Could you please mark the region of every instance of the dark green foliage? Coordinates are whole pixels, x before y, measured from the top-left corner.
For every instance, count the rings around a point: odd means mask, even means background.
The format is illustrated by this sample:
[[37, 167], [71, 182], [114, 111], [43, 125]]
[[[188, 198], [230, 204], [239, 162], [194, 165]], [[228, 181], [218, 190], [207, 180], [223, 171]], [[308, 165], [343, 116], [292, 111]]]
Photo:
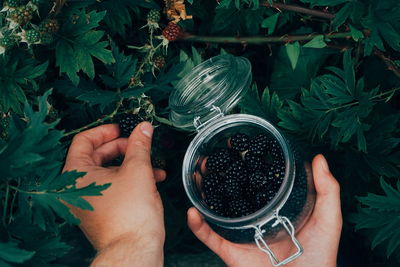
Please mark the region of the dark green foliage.
[[386, 183], [384, 179], [380, 179], [380, 183], [385, 195], [369, 194], [364, 197], [358, 197], [358, 199], [362, 205], [357, 214], [353, 214], [350, 218], [356, 225], [356, 230], [365, 229], [370, 230], [372, 239], [371, 247], [374, 248], [381, 244], [385, 244], [386, 252], [387, 257], [391, 256], [400, 246], [400, 228], [398, 227], [400, 223], [400, 181], [397, 182], [397, 186], [393, 187]]
[[[82, 245], [84, 238], [75, 225], [79, 222], [60, 201], [85, 209], [92, 209], [83, 196], [100, 194], [107, 186], [90, 185], [84, 188], [76, 188], [74, 181], [85, 174], [76, 172], [61, 173], [66, 151], [73, 135], [89, 127], [112, 122], [122, 113], [137, 114], [156, 124], [154, 151], [167, 155], [168, 179], [159, 186], [165, 209], [167, 233], [166, 254], [200, 253], [206, 249], [196, 241], [186, 226], [186, 210], [190, 205], [181, 186], [181, 162], [186, 149], [193, 136], [173, 128], [168, 118], [168, 98], [179, 80], [205, 59], [224, 53], [247, 57], [252, 62], [253, 84], [234, 111], [260, 116], [279, 126], [289, 138], [303, 146], [306, 154], [324, 153], [341, 185], [345, 230], [343, 237], [350, 249], [348, 253], [361, 260], [360, 266], [397, 265], [400, 261], [398, 208], [400, 167], [400, 2], [396, 0], [331, 0], [265, 1], [284, 5], [279, 10], [263, 5], [258, 0], [185, 1], [187, 13], [195, 19], [181, 20], [178, 24], [186, 33], [197, 37], [198, 43], [176, 40], [163, 47], [160, 38], [168, 22], [164, 10], [164, 0], [44, 1], [0, 0], [3, 9], [0, 16], [0, 265], [45, 266], [87, 266], [93, 254], [90, 248]], [[296, 5], [335, 16], [327, 18], [285, 9], [285, 5]], [[257, 194], [254, 204], [259, 208], [268, 201], [268, 195]], [[282, 170], [268, 164], [271, 173], [281, 176]], [[203, 36], [220, 38], [219, 44], [203, 40]], [[208, 200], [218, 205], [220, 200]], [[269, 164], [275, 160], [271, 157], [267, 160]], [[360, 255], [369, 255], [365, 261]], [[255, 36], [261, 37], [254, 43]]]

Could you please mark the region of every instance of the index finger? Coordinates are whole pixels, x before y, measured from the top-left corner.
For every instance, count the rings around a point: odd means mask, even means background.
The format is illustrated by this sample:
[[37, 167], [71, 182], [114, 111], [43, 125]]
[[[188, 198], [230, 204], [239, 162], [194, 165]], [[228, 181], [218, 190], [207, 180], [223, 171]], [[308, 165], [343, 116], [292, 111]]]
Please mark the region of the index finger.
[[90, 129], [80, 133], [76, 135], [73, 139], [69, 149], [66, 161], [65, 169], [71, 169], [72, 166], [75, 170], [78, 167], [90, 166], [95, 165], [93, 158], [93, 154], [96, 149], [102, 145], [115, 139], [119, 137], [119, 129], [118, 125], [114, 124], [107, 124]]

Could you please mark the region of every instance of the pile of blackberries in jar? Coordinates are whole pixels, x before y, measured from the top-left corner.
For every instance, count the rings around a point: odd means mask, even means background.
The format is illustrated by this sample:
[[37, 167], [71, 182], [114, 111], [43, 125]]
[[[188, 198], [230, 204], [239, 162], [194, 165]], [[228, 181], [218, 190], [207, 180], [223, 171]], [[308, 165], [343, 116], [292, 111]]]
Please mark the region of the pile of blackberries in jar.
[[205, 165], [202, 169], [206, 170], [202, 180], [203, 196], [206, 203], [210, 209], [220, 216], [233, 218], [245, 216], [255, 212], [264, 207], [272, 200], [278, 191], [285, 175], [285, 162], [282, 150], [277, 140], [271, 138], [264, 134], [259, 134], [255, 136], [251, 137], [243, 133], [237, 133], [227, 140], [227, 148], [220, 148], [207, 157]]

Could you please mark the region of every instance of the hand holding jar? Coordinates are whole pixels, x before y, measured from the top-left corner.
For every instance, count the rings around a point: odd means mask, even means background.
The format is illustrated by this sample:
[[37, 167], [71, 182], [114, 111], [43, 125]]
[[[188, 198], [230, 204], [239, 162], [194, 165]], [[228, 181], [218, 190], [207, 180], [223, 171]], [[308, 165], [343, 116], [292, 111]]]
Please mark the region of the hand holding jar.
[[[327, 163], [325, 159], [321, 154], [314, 158], [312, 165], [315, 188], [317, 193], [315, 207], [305, 226], [295, 235], [304, 248], [304, 252], [302, 256], [286, 266], [305, 266], [309, 267], [316, 266], [332, 267], [336, 266], [336, 260], [342, 224], [342, 218], [340, 204], [340, 191], [339, 184], [331, 174]], [[196, 209], [192, 208], [188, 211], [188, 223], [190, 228], [197, 237], [220, 257], [228, 266], [250, 266], [254, 267], [263, 266], [272, 266], [266, 254], [262, 252], [254, 245], [233, 243], [224, 239], [213, 231], [207, 224]], [[284, 240], [271, 244], [270, 247], [279, 258], [285, 258], [294, 253], [295, 249], [291, 244], [291, 240]]]

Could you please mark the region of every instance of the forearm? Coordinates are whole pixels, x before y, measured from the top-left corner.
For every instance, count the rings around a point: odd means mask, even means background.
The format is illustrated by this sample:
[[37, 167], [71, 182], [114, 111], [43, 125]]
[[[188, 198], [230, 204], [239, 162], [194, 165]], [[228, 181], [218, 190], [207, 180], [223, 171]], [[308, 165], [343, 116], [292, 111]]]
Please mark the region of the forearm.
[[137, 240], [133, 240], [130, 238], [123, 238], [114, 242], [100, 251], [92, 263], [90, 267], [110, 267], [119, 266], [123, 267], [144, 266], [154, 267], [163, 266], [164, 257], [163, 252], [163, 243], [157, 239]]

